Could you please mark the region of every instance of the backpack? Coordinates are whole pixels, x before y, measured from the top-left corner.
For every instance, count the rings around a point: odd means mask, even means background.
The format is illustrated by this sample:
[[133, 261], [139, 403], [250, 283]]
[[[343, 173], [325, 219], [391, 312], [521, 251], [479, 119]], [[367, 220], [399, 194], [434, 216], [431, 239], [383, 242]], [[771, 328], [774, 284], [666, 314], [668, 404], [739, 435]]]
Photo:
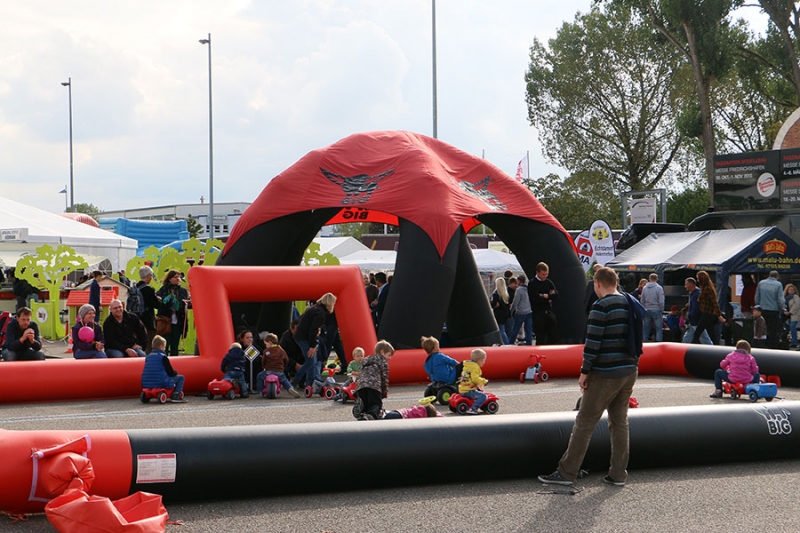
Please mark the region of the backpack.
[[628, 303], [629, 312], [628, 323], [629, 332], [628, 341], [630, 354], [638, 359], [643, 352], [643, 325], [646, 318], [646, 310], [636, 298], [627, 293], [622, 293]]
[[126, 309], [127, 311], [136, 315], [141, 315], [145, 310], [142, 293], [137, 285], [134, 285], [128, 289], [128, 295], [126, 303]]

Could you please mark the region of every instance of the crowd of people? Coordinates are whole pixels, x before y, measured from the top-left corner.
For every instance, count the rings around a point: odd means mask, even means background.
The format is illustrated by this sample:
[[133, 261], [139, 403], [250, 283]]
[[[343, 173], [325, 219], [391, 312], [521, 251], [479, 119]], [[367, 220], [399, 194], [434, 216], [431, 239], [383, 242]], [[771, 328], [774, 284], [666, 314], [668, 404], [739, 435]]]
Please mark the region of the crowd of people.
[[[729, 304], [724, 312], [719, 305], [719, 295], [709, 273], [702, 270], [695, 275], [683, 279], [688, 301], [682, 307], [674, 305], [666, 310], [664, 289], [659, 283], [659, 276], [654, 273], [640, 280], [632, 294], [638, 298], [647, 311], [647, 318], [643, 330], [643, 339], [658, 342], [664, 340], [675, 342], [733, 345], [744, 333], [752, 336], [746, 340], [754, 347], [778, 349], [785, 347], [798, 349], [797, 327], [800, 320], [800, 296], [793, 283], [781, 284], [778, 271], [772, 271], [763, 280], [757, 281], [749, 274], [742, 275], [742, 288], [739, 305], [740, 313], [735, 313], [733, 305]], [[593, 282], [589, 281], [587, 289], [587, 311], [591, 306], [589, 291]], [[745, 328], [744, 323], [752, 324], [752, 334], [749, 327]]]
[[[78, 308], [75, 322], [71, 325], [74, 359], [143, 357], [152, 349], [152, 339], [160, 333], [167, 343], [165, 350], [168, 355], [178, 355], [180, 339], [187, 334], [186, 311], [189, 302], [189, 294], [182, 285], [182, 273], [173, 269], [166, 273], [158, 290], [152, 286], [154, 273], [151, 267], [144, 266], [139, 269], [139, 282], [129, 285], [128, 303], [115, 298], [108, 304], [108, 315], [101, 324], [98, 319], [101, 308], [101, 282], [106, 275], [101, 271], [94, 271], [85, 279], [89, 282], [89, 302]], [[4, 361], [45, 360], [37, 321], [31, 321], [32, 311], [27, 303], [34, 290], [27, 281], [14, 277], [13, 270], [7, 273], [12, 280], [17, 302], [16, 314], [5, 327], [5, 340], [2, 346], [2, 356]], [[132, 294], [138, 302], [136, 311], [129, 310]]]

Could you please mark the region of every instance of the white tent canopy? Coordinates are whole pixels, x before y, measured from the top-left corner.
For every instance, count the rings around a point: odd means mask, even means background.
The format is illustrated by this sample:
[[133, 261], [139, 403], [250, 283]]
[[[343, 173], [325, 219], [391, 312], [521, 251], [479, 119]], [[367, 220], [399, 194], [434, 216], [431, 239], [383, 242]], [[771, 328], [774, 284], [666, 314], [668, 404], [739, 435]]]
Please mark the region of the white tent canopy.
[[318, 237], [313, 239], [314, 243], [319, 244], [320, 247], [319, 254], [331, 253], [338, 258], [340, 258], [359, 251], [370, 250], [366, 246], [356, 239], [352, 237]]
[[373, 270], [377, 271], [394, 270], [397, 252], [390, 250], [371, 250], [367, 249], [350, 254], [340, 258], [340, 265], [356, 265], [363, 270]]
[[35, 254], [35, 250], [45, 243], [55, 247], [61, 244], [70, 246], [87, 260], [90, 265], [97, 264], [104, 258], [110, 261], [115, 271], [125, 267], [126, 263], [136, 255], [137, 240], [119, 235], [30, 206], [0, 197], [0, 230], [12, 230], [19, 229], [27, 232], [24, 242], [9, 240], [0, 242], [0, 259], [7, 266], [14, 266], [21, 255]]
[[[514, 255], [490, 249], [471, 249], [480, 273], [495, 273], [510, 270], [517, 272], [523, 272], [522, 268]], [[363, 270], [394, 270], [396, 256], [396, 252], [385, 250], [371, 250], [367, 249], [340, 258], [340, 264], [355, 264]]]

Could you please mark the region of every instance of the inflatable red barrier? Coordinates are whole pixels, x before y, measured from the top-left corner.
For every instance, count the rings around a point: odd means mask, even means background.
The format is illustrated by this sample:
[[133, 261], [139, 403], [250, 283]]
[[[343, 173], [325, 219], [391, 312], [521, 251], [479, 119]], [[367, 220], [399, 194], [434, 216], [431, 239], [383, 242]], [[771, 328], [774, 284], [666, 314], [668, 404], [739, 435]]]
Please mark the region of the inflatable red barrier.
[[45, 507], [45, 512], [49, 521], [61, 533], [161, 533], [165, 531], [168, 514], [162, 503], [160, 495], [141, 492], [137, 492], [124, 498], [112, 501], [109, 498], [94, 496], [78, 490], [72, 490], [51, 500]]
[[133, 461], [129, 439], [126, 431], [98, 431], [88, 432], [66, 431], [29, 431], [23, 432], [0, 430], [0, 454], [4, 458], [0, 463], [0, 502], [4, 511], [15, 513], [42, 512], [45, 503], [69, 489], [90, 489], [94, 494], [116, 499], [129, 495], [132, 480], [132, 467]]

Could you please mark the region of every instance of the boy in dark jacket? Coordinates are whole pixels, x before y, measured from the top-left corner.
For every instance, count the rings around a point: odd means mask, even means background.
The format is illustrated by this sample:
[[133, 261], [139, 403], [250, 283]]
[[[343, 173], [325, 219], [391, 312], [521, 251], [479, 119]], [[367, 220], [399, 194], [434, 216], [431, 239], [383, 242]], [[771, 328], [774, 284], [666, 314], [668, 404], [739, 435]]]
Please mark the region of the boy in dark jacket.
[[362, 413], [358, 420], [375, 420], [381, 418], [382, 404], [382, 399], [388, 397], [388, 362], [395, 350], [389, 342], [382, 340], [375, 345], [375, 354], [365, 359], [357, 382], [356, 393], [362, 403]]
[[232, 383], [237, 380], [241, 388], [241, 397], [246, 399], [249, 395], [247, 383], [245, 376], [245, 370], [248, 364], [248, 360], [240, 344], [238, 343], [233, 343], [223, 359], [221, 365], [221, 369], [225, 374], [223, 379]]

